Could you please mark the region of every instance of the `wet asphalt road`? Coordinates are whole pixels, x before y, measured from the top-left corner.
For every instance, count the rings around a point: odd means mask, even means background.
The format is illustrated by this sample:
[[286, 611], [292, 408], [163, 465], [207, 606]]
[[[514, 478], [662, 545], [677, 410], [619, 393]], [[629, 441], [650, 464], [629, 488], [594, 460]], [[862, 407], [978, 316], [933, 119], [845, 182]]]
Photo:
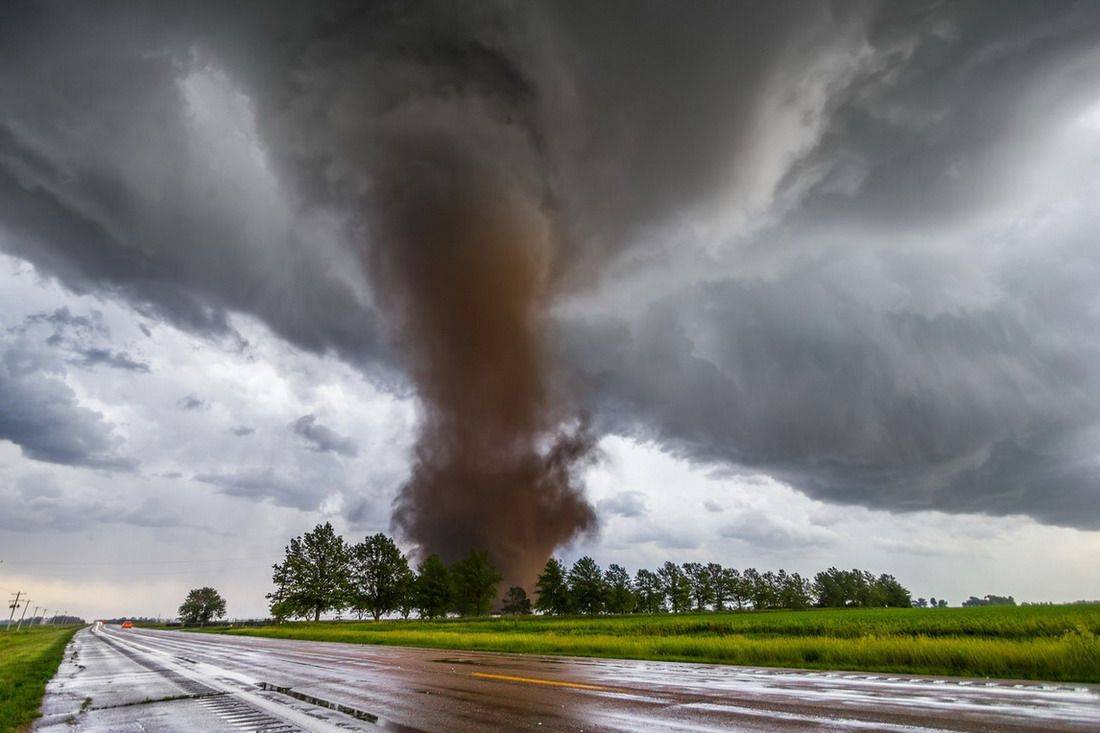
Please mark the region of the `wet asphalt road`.
[[725, 666], [479, 653], [235, 637], [104, 627], [79, 631], [47, 692], [38, 731], [224, 731], [455, 730], [796, 731], [817, 730], [1100, 731], [1100, 690], [1097, 686], [1006, 682], [882, 674], [815, 672]]

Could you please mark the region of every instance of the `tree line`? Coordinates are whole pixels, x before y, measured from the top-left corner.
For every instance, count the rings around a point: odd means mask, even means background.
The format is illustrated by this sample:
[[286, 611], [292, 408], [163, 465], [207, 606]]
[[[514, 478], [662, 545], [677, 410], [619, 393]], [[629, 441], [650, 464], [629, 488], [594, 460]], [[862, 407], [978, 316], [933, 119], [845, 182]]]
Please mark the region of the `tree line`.
[[[892, 575], [875, 575], [866, 571], [829, 569], [816, 574], [812, 580], [784, 570], [760, 572], [754, 568], [739, 570], [714, 563], [665, 563], [655, 570], [639, 569], [632, 577], [622, 565], [612, 564], [604, 571], [591, 557], [582, 557], [568, 568], [556, 558], [550, 558], [536, 580], [534, 601], [521, 586], [509, 587], [499, 603], [505, 614], [525, 614], [537, 611], [549, 615], [650, 613], [755, 609], [801, 609], [813, 607], [910, 607], [911, 595]], [[267, 595], [272, 616], [279, 621], [292, 618], [320, 619], [323, 613], [369, 615], [376, 620], [395, 612], [407, 619], [414, 610], [422, 618], [435, 619], [454, 613], [464, 616], [484, 615], [492, 609], [502, 577], [483, 550], [448, 565], [433, 553], [413, 568], [391, 538], [381, 532], [349, 545], [327, 522], [289, 541], [283, 562], [272, 565], [275, 590]]]
[[845, 571], [834, 568], [819, 573], [811, 580], [784, 570], [761, 572], [751, 567], [740, 571], [714, 563], [665, 563], [656, 570], [640, 569], [632, 578], [623, 566], [611, 563], [605, 572], [590, 557], [581, 557], [569, 570], [556, 558], [550, 558], [536, 583], [536, 609], [548, 614], [646, 613], [764, 609], [803, 609], [813, 607], [911, 607], [911, 595], [893, 576], [873, 574], [858, 570]]

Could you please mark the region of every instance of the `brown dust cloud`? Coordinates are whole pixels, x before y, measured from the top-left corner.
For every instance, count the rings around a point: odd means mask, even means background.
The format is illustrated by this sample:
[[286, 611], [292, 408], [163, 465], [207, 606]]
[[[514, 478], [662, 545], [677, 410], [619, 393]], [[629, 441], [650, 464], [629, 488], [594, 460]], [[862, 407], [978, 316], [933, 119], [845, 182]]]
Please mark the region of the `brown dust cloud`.
[[508, 583], [529, 587], [553, 550], [596, 526], [596, 517], [578, 481], [578, 471], [596, 458], [595, 440], [582, 413], [555, 387], [542, 326], [553, 295], [550, 272], [556, 252], [556, 237], [540, 203], [482, 165], [447, 154], [428, 161], [404, 161], [390, 170], [372, 239], [370, 270], [383, 308], [389, 312], [398, 344], [422, 405], [410, 476], [395, 499], [394, 527], [418, 545], [421, 555], [436, 553], [451, 562], [474, 550], [487, 550]]

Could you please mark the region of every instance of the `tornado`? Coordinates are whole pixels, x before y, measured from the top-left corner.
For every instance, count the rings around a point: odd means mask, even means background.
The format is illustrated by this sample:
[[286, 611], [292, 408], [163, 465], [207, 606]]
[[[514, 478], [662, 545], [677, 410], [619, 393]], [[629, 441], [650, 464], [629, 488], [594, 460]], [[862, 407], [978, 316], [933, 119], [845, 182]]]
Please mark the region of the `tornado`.
[[386, 162], [379, 178], [369, 267], [381, 307], [389, 314], [394, 339], [422, 406], [410, 473], [396, 497], [392, 524], [425, 555], [434, 553], [451, 562], [474, 550], [487, 550], [508, 584], [532, 587], [538, 571], [555, 548], [596, 527], [595, 513], [584, 497], [578, 472], [596, 458], [595, 441], [584, 415], [555, 380], [546, 342], [547, 311], [555, 293], [552, 272], [561, 247], [544, 200], [508, 172], [465, 153], [447, 139], [412, 141]]

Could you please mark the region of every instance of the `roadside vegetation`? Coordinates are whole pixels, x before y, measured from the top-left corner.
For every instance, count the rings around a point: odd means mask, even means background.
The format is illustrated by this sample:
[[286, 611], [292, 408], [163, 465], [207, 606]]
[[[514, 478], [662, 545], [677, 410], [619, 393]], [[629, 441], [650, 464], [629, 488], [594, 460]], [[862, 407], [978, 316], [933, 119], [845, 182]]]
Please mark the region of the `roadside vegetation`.
[[0, 631], [0, 732], [21, 731], [37, 717], [39, 704], [44, 693], [46, 684], [54, 675], [63, 656], [65, 647], [79, 626], [34, 626], [16, 631]]
[[[808, 578], [792, 572], [729, 568], [717, 563], [665, 563], [653, 570], [641, 568], [632, 575], [617, 563], [603, 569], [592, 558], [582, 557], [569, 567], [552, 557], [531, 584], [534, 598], [518, 585], [499, 593], [500, 575], [485, 552], [475, 552], [449, 565], [433, 554], [413, 569], [391, 538], [379, 533], [351, 546], [326, 523], [289, 542], [283, 562], [273, 566], [272, 624], [224, 629], [224, 633], [330, 641], [476, 650], [869, 671], [1100, 682], [1100, 605], [1016, 606], [1012, 597], [973, 598], [966, 608], [947, 608], [944, 600], [916, 598], [892, 575], [830, 568]], [[501, 617], [486, 617], [493, 606], [501, 610]], [[336, 621], [320, 622], [322, 615], [335, 615]], [[340, 621], [346, 612], [360, 621]], [[365, 613], [376, 621], [362, 623]]]
[[1084, 682], [1100, 682], [1100, 607], [1094, 605], [958, 608], [931, 610], [917, 609], [863, 609], [741, 612], [584, 617], [527, 616], [419, 621], [291, 623], [251, 628], [219, 629], [220, 633], [294, 639], [492, 651], [845, 670]]

